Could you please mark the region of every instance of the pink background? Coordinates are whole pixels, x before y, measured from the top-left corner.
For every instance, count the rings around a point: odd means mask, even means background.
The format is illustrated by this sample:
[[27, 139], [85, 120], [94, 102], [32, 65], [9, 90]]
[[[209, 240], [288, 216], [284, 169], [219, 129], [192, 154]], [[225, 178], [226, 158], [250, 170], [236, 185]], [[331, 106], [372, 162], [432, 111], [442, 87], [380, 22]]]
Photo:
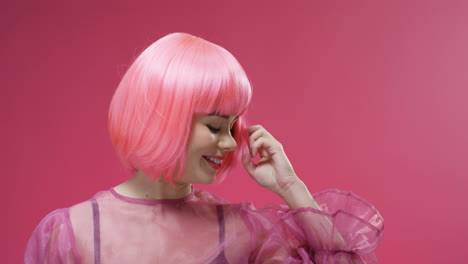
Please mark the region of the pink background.
[[[2, 263], [19, 263], [27, 240], [36, 225], [50, 211], [88, 199], [99, 190], [110, 188], [128, 178], [121, 168], [108, 140], [106, 125], [108, 105], [119, 80], [135, 56], [151, 43], [167, 33], [179, 31], [195, 34], [225, 47], [235, 55], [245, 68], [253, 84], [255, 97], [247, 120], [252, 124], [262, 124], [282, 142], [297, 172], [313, 193], [330, 187], [350, 190], [366, 198], [378, 208], [386, 221], [384, 240], [377, 252], [381, 263], [466, 263], [468, 208], [464, 196], [468, 191], [468, 1], [385, 1], [305, 1], [234, 1], [156, 1], [135, 3], [110, 1], [3, 1], [0, 13], [2, 39], [1, 88], [1, 162], [4, 169], [2, 181]], [[220, 185], [208, 189], [232, 201], [253, 200], [258, 206], [281, 201], [272, 194], [258, 187], [241, 169]]]

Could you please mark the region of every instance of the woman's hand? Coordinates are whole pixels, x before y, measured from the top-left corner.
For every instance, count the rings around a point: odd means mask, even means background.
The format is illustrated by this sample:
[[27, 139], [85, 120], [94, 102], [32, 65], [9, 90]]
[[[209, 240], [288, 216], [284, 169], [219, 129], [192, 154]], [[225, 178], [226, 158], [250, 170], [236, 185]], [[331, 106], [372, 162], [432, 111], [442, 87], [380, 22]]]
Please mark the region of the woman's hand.
[[[303, 207], [312, 207], [316, 209], [320, 209], [305, 185], [296, 175], [293, 168], [284, 151], [283, 147], [280, 142], [275, 139], [269, 132], [259, 125], [247, 127], [249, 138], [248, 142], [250, 153], [243, 153], [243, 164], [249, 174], [259, 185], [272, 191], [282, 197], [292, 210]], [[260, 155], [260, 159], [256, 164], [252, 160], [257, 154]]]
[[[248, 142], [250, 153], [243, 153], [243, 164], [249, 174], [259, 185], [272, 191], [281, 196], [292, 186], [296, 184], [299, 180], [294, 171], [292, 166], [285, 153], [283, 147], [280, 142], [275, 139], [266, 129], [259, 125], [247, 127], [249, 135], [249, 142]], [[260, 156], [260, 160], [255, 164], [252, 160], [257, 154]]]

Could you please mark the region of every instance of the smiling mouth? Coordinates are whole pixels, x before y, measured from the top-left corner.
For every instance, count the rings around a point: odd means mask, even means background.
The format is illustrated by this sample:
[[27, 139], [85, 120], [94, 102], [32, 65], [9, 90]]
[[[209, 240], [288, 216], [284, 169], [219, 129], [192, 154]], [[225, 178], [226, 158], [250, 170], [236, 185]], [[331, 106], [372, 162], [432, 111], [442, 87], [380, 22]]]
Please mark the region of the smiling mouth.
[[211, 167], [212, 167], [216, 170], [220, 168], [221, 166], [221, 159], [216, 158], [207, 156], [203, 156], [203, 157]]

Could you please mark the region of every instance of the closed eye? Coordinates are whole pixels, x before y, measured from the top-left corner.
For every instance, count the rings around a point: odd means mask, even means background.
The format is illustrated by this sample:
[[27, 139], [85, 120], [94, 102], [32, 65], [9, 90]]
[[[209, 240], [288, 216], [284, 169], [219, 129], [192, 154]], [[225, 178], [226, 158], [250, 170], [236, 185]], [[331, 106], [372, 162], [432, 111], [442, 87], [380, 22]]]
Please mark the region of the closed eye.
[[216, 128], [209, 125], [207, 125], [207, 126], [211, 132], [216, 133], [218, 133], [221, 129], [220, 128]]

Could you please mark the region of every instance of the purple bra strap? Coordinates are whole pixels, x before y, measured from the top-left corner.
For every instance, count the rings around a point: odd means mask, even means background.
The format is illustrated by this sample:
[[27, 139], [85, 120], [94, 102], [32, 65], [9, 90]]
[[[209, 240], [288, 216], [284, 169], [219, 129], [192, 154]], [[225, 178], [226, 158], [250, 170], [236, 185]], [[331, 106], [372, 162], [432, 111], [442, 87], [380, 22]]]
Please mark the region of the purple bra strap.
[[94, 263], [96, 264], [100, 264], [100, 219], [99, 206], [96, 200], [97, 199], [92, 198], [91, 200], [93, 215], [93, 219], [94, 239]]
[[[224, 247], [225, 233], [225, 228], [224, 213], [223, 206], [221, 205], [217, 205], [216, 207], [218, 220], [219, 238], [219, 246]], [[225, 254], [224, 249], [219, 253], [219, 255], [209, 264], [228, 264], [228, 262], [225, 256]]]

